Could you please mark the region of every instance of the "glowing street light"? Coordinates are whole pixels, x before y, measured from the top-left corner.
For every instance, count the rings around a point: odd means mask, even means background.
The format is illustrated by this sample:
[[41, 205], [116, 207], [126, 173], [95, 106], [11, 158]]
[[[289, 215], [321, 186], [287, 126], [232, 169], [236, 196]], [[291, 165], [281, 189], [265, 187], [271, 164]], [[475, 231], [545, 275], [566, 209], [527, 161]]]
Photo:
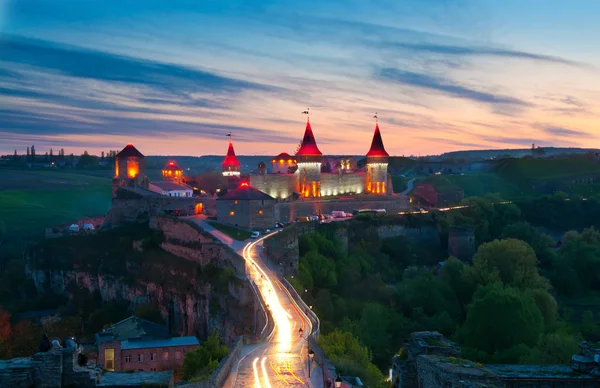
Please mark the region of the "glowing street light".
[[335, 381], [335, 386], [336, 388], [340, 388], [342, 384], [342, 380], [340, 376], [338, 375]]

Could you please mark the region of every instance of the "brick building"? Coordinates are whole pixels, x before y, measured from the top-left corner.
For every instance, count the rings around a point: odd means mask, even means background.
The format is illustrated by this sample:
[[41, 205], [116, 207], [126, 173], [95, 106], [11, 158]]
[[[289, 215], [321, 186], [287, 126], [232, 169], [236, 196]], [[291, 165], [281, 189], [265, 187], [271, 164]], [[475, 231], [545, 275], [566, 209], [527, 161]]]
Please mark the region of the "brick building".
[[274, 198], [252, 187], [246, 182], [242, 182], [239, 187], [229, 192], [217, 200], [217, 221], [225, 224], [229, 224], [238, 227], [247, 229], [260, 228], [258, 229], [270, 228], [274, 226], [275, 222], [274, 214], [275, 202]]
[[196, 348], [199, 344], [197, 338], [192, 336], [184, 337], [170, 337], [167, 328], [149, 321], [132, 316], [96, 334], [96, 339], [98, 347], [98, 363], [103, 365], [106, 370], [115, 371], [133, 370], [138, 371], [157, 371], [174, 369], [182, 365], [185, 353]]

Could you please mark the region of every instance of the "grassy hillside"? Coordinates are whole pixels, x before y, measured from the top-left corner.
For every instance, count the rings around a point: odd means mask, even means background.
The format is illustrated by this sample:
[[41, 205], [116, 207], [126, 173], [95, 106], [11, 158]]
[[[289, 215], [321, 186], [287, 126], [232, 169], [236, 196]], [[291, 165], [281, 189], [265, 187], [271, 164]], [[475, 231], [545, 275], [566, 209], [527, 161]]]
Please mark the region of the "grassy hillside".
[[600, 162], [583, 156], [578, 157], [555, 159], [537, 159], [529, 158], [500, 160], [497, 164], [494, 171], [501, 176], [514, 181], [525, 181], [556, 180], [589, 175], [600, 175]]
[[111, 201], [111, 178], [100, 177], [73, 172], [66, 172], [50, 170], [15, 170], [1, 169], [0, 174], [0, 221], [4, 223], [6, 229], [7, 243], [11, 245], [17, 245], [22, 241], [43, 237], [46, 226], [69, 222], [82, 217], [103, 215], [110, 209]]

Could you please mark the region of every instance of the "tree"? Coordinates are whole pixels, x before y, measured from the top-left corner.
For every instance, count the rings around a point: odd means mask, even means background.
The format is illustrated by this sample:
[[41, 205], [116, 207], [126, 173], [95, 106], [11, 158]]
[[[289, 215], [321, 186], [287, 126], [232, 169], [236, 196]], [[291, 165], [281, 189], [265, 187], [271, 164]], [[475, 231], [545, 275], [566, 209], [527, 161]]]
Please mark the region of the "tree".
[[530, 224], [526, 222], [518, 222], [507, 225], [503, 230], [501, 235], [503, 239], [509, 238], [513, 238], [521, 240], [529, 244], [533, 248], [542, 268], [550, 268], [556, 256], [553, 249], [554, 243], [551, 237], [539, 231]]
[[537, 267], [537, 259], [534, 251], [528, 244], [520, 240], [514, 239], [505, 239], [503, 240], [497, 240], [481, 245], [478, 249], [473, 259], [473, 265], [471, 268], [471, 272], [476, 282], [483, 285], [499, 282], [505, 285], [516, 287], [521, 289], [538, 288], [548, 289], [549, 285], [547, 280], [539, 275]]
[[195, 349], [185, 353], [182, 369], [184, 379], [193, 382], [206, 380], [218, 366], [220, 360], [229, 354], [229, 349], [225, 346], [220, 344], [217, 332], [213, 332], [204, 343]]
[[358, 339], [348, 332], [343, 332], [337, 329], [330, 333], [320, 336], [318, 342], [329, 359], [336, 367], [340, 374], [354, 375], [360, 377], [369, 387], [376, 388], [385, 386], [383, 376], [377, 367], [371, 363], [372, 357], [367, 347], [363, 346], [359, 343]]
[[35, 161], [36, 154], [35, 147], [33, 144], [31, 147], [31, 160], [34, 161]]
[[26, 152], [26, 158], [28, 162], [30, 159], [30, 149], [28, 146]]
[[570, 365], [571, 357], [579, 351], [579, 339], [572, 334], [566, 333], [558, 332], [541, 336], [537, 344], [526, 357], [523, 357], [522, 362], [528, 364], [557, 365], [555, 364]]
[[18, 161], [19, 157], [18, 156], [16, 148], [14, 151], [13, 160], [14, 161]]
[[499, 283], [494, 283], [479, 288], [474, 296], [472, 305], [468, 312], [465, 322], [458, 332], [458, 336], [463, 344], [469, 347], [483, 351], [489, 355], [505, 351], [521, 344], [528, 346], [536, 344], [543, 329], [543, 318], [531, 295], [522, 292], [515, 288], [503, 286]]
[[50, 159], [51, 161], [54, 160], [53, 150], [51, 147], [49, 154]]

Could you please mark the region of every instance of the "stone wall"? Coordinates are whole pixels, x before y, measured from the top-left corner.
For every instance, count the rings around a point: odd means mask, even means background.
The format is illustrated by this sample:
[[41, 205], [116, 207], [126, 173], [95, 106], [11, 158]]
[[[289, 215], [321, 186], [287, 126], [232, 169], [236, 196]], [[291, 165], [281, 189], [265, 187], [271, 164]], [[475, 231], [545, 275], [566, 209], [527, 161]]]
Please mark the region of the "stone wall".
[[476, 243], [475, 239], [474, 228], [470, 227], [458, 227], [454, 226], [449, 228], [448, 243], [448, 254], [466, 262], [471, 262], [472, 258], [476, 251]]
[[155, 384], [152, 386], [173, 387], [173, 372], [118, 373], [114, 372], [103, 372], [100, 368], [79, 367], [76, 363], [76, 353], [65, 349], [60, 349], [42, 353], [37, 353], [28, 358], [17, 358], [0, 362], [0, 387], [21, 388], [29, 388], [33, 387], [44, 388], [76, 387], [80, 388], [103, 387], [113, 387], [111, 388], [138, 386], [145, 384]]
[[402, 195], [386, 196], [355, 195], [345, 198], [326, 200], [302, 200], [275, 204], [275, 221], [286, 222], [292, 221], [300, 217], [304, 217], [316, 215], [320, 213], [326, 214], [336, 210], [344, 211], [350, 213], [355, 210], [364, 209], [386, 209], [388, 213], [396, 213], [408, 209], [409, 205], [407, 196]]
[[321, 196], [335, 196], [343, 194], [354, 193], [358, 194], [365, 193], [366, 177], [365, 173], [321, 173]]
[[417, 358], [418, 384], [418, 388], [441, 387], [460, 387], [463, 382], [467, 381], [475, 386], [486, 387], [494, 387], [503, 388], [504, 386], [499, 377], [485, 368], [467, 360], [463, 360], [458, 358], [432, 355], [422, 355]]
[[207, 199], [200, 197], [174, 197], [164, 196], [141, 189], [131, 189], [119, 188], [116, 198], [113, 198], [111, 210], [108, 213], [104, 221], [103, 227], [113, 227], [126, 223], [137, 222], [147, 220], [150, 216], [165, 213], [165, 211], [178, 210], [184, 215], [194, 215], [196, 211], [196, 204], [203, 203]]
[[392, 388], [424, 388], [435, 387], [456, 388], [479, 387], [526, 388], [588, 388], [600, 386], [600, 369], [593, 357], [600, 352], [596, 347], [582, 344], [580, 353], [573, 356], [572, 367], [561, 365], [484, 365], [472, 361], [459, 358], [460, 348], [436, 332], [417, 332], [411, 334], [398, 355], [392, 360]]
[[255, 188], [269, 195], [274, 198], [283, 199], [290, 197], [293, 193], [297, 191], [297, 175], [293, 174], [260, 174], [256, 175], [250, 175], [250, 185]]
[[380, 239], [390, 238], [403, 236], [412, 241], [421, 243], [425, 243], [435, 245], [439, 245], [440, 241], [438, 229], [433, 226], [411, 227], [407, 227], [403, 225], [382, 225], [375, 228]]
[[274, 212], [275, 200], [229, 200], [219, 199], [217, 202], [217, 220], [222, 223], [245, 229], [258, 229], [273, 228], [275, 223]]

